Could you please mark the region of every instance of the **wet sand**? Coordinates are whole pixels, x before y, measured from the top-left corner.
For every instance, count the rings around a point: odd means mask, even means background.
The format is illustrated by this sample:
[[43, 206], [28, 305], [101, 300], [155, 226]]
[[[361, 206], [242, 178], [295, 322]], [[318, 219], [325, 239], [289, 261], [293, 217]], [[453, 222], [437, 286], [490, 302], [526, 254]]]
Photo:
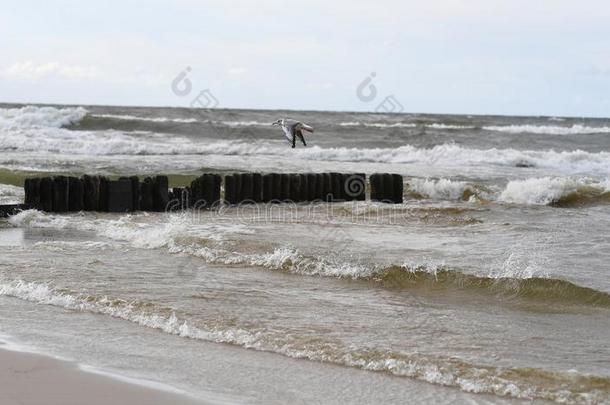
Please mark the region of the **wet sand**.
[[191, 405], [203, 403], [181, 395], [154, 389], [138, 385], [125, 383], [111, 378], [80, 370], [75, 364], [36, 354], [11, 351], [0, 348], [0, 403], [6, 405], [19, 404], [23, 405], [38, 404], [54, 405], [87, 404], [91, 405], [104, 404], [141, 404], [154, 405], [177, 404]]

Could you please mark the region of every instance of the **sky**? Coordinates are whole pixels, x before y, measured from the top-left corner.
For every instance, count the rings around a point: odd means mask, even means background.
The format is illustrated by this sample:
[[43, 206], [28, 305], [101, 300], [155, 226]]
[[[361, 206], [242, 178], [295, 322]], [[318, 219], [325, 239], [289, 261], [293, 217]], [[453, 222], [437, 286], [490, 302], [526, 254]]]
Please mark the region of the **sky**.
[[0, 102], [238, 108], [439, 113], [610, 117], [610, 3], [606, 0], [378, 0], [374, 1], [342, 0], [229, 0], [67, 1], [4, 0], [0, 17]]

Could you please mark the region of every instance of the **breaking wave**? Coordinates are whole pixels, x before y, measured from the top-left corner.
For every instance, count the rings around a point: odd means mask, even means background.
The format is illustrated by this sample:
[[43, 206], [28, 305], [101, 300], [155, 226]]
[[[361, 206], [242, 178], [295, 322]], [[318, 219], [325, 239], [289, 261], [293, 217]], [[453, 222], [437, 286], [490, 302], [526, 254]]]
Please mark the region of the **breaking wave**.
[[347, 127], [358, 127], [363, 126], [361, 127], [383, 128], [414, 128], [418, 126], [414, 123], [372, 123], [350, 122], [341, 122], [338, 126]]
[[510, 181], [497, 199], [502, 202], [529, 205], [549, 205], [569, 207], [597, 204], [610, 204], [610, 182], [597, 182], [580, 179], [543, 177], [544, 178], [534, 178]]
[[188, 255], [213, 264], [254, 266], [293, 274], [370, 281], [394, 288], [406, 289], [425, 286], [435, 289], [458, 289], [502, 295], [508, 298], [524, 298], [540, 302], [555, 301], [565, 304], [577, 304], [610, 307], [610, 294], [577, 285], [565, 280], [542, 277], [531, 273], [515, 273], [511, 270], [505, 269], [498, 273], [481, 276], [468, 274], [456, 269], [450, 269], [442, 264], [425, 265], [409, 263], [398, 265], [382, 265], [352, 262], [325, 256], [312, 256], [301, 253], [298, 249], [288, 246], [277, 247], [268, 252], [246, 252], [237, 250], [229, 241], [237, 234], [250, 234], [254, 232], [245, 225], [227, 224], [209, 224], [193, 226], [186, 216], [176, 215], [168, 217], [166, 222], [160, 224], [139, 221], [146, 216], [126, 215], [117, 220], [99, 219], [45, 214], [35, 210], [27, 210], [8, 219], [12, 225], [39, 228], [72, 229], [91, 231], [102, 237], [125, 242], [136, 248], [151, 249], [165, 248], [171, 253]]
[[476, 198], [481, 191], [474, 185], [467, 182], [442, 178], [437, 180], [431, 179], [419, 179], [415, 178], [407, 181], [406, 188], [407, 195], [413, 198], [419, 199], [450, 200], [462, 200], [467, 201], [474, 197]]
[[88, 114], [87, 110], [81, 107], [68, 108], [26, 106], [20, 108], [0, 109], [0, 128], [5, 129], [16, 129], [38, 127], [45, 127], [58, 128], [76, 123], [84, 118]]
[[453, 130], [472, 129], [476, 129], [476, 126], [466, 125], [447, 124], [441, 123], [420, 124], [412, 123], [383, 123], [375, 122], [371, 123], [363, 122], [343, 122], [339, 123], [339, 126], [346, 127], [359, 127], [384, 128], [416, 128], [418, 127], [445, 130]]
[[486, 126], [482, 128], [485, 130], [502, 132], [516, 134], [524, 133], [554, 135], [568, 135], [591, 134], [599, 134], [610, 133], [610, 127], [605, 126], [601, 127], [593, 127], [578, 124], [571, 126], [557, 126], [535, 125], [519, 125], [497, 126]]
[[[279, 141], [259, 141], [245, 142], [226, 140], [222, 141], [200, 140], [186, 137], [147, 131], [134, 131], [124, 132], [110, 129], [94, 130], [67, 129], [62, 127], [82, 121], [88, 112], [81, 107], [71, 108], [37, 107], [30, 106], [13, 109], [0, 109], [0, 133], [0, 150], [27, 152], [41, 152], [95, 156], [130, 155], [150, 155], [154, 156], [175, 155], [258, 156], [286, 156], [285, 146]], [[451, 143], [447, 143], [428, 148], [423, 148], [407, 145], [394, 148], [369, 148], [323, 147], [315, 146], [292, 151], [291, 156], [297, 159], [316, 161], [438, 165], [451, 167], [464, 166], [482, 166], [533, 167], [559, 170], [563, 173], [610, 173], [610, 152], [562, 151], [548, 150], [544, 151], [505, 149], [478, 149], [465, 147]], [[251, 122], [232, 121], [225, 124], [234, 126], [256, 124]], [[256, 125], [269, 125], [257, 121]], [[167, 118], [152, 118], [162, 120]]]
[[537, 369], [508, 368], [474, 364], [455, 358], [412, 353], [378, 350], [364, 346], [360, 347], [322, 338], [312, 339], [300, 338], [281, 330], [270, 330], [260, 327], [237, 324], [233, 321], [195, 319], [172, 308], [158, 305], [154, 303], [122, 299], [118, 297], [100, 296], [55, 288], [47, 284], [20, 280], [0, 280], [0, 295], [13, 297], [39, 304], [49, 305], [76, 311], [107, 315], [185, 338], [237, 345], [249, 349], [274, 352], [290, 357], [337, 364], [371, 371], [386, 372], [397, 376], [408, 377], [432, 383], [459, 388], [467, 392], [486, 393], [530, 399], [534, 398], [573, 403], [600, 403], [610, 398], [610, 379], [601, 377], [571, 373], [553, 372]]
[[23, 188], [11, 185], [3, 184], [0, 183], [0, 204], [13, 204], [22, 203], [24, 196], [24, 192]]
[[198, 121], [197, 119], [193, 118], [180, 118], [158, 117], [143, 117], [130, 115], [110, 114], [93, 114], [89, 117], [111, 119], [115, 120], [136, 121], [141, 121], [163, 123], [167, 122], [182, 123], [194, 123]]
[[[271, 351], [291, 357], [338, 364], [374, 371], [381, 371], [443, 385], [457, 387], [469, 392], [485, 392], [522, 398], [541, 398], [565, 402], [584, 403], [588, 400], [602, 400], [607, 397], [610, 383], [607, 379], [600, 377], [548, 372], [543, 370], [527, 369], [509, 369], [471, 364], [455, 359], [414, 354], [384, 352], [366, 348], [348, 347], [335, 342], [331, 345], [323, 341], [302, 342], [277, 331], [268, 331], [243, 327], [239, 325], [211, 325], [201, 321], [192, 320], [172, 309], [134, 301], [127, 301], [112, 297], [88, 295], [55, 289], [45, 284], [16, 280], [0, 282], [0, 294], [15, 297], [36, 303], [55, 306], [72, 310], [102, 314], [133, 322], [137, 324], [186, 338], [233, 344], [254, 350]], [[535, 385], [542, 380], [545, 384]]]

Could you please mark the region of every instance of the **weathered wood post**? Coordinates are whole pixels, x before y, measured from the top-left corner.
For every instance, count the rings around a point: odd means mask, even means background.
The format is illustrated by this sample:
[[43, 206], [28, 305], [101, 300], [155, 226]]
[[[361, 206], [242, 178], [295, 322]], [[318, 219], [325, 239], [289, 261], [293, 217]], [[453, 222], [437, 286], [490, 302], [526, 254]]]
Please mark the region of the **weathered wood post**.
[[54, 184], [52, 179], [48, 177], [40, 179], [40, 207], [43, 211], [48, 212], [53, 212], [53, 203], [54, 197], [53, 184]]
[[245, 202], [243, 201], [252, 202], [254, 195], [253, 181], [253, 177], [252, 173], [241, 173], [241, 183], [242, 193], [240, 202]]
[[152, 178], [146, 177], [140, 185], [140, 211], [152, 211], [154, 207], [153, 192], [154, 182]]
[[29, 206], [33, 208], [40, 209], [41, 205], [41, 178], [26, 178], [24, 184], [24, 190], [25, 194], [24, 203]]
[[343, 200], [341, 199], [342, 195], [343, 183], [342, 178], [342, 174], [334, 172], [330, 173], [331, 179], [331, 191], [332, 197], [331, 201], [337, 202]]
[[225, 190], [224, 199], [227, 204], [232, 204], [230, 205], [236, 204], [236, 192], [235, 175], [224, 175], [224, 192]]
[[291, 186], [291, 176], [292, 175], [283, 173], [279, 176], [281, 176], [281, 193], [280, 200], [282, 201], [286, 201], [290, 200], [291, 194], [290, 188]]
[[84, 186], [81, 179], [74, 177], [67, 177], [68, 187], [68, 210], [73, 212], [78, 211], [82, 211], [84, 207]]
[[68, 179], [64, 176], [55, 176], [53, 179], [53, 211], [59, 213], [68, 212]]
[[375, 173], [370, 176], [370, 197], [372, 201], [381, 201], [385, 198], [383, 178], [383, 174]]
[[298, 174], [293, 174], [290, 174], [290, 183], [289, 200], [295, 203], [297, 203], [301, 201], [301, 176]]
[[272, 182], [272, 186], [271, 201], [277, 202], [282, 200], [282, 177], [280, 174], [276, 173], [272, 173], [271, 176]]
[[131, 181], [127, 178], [123, 178], [115, 181], [108, 181], [107, 203], [109, 212], [120, 213], [129, 212], [133, 210], [133, 202]]
[[266, 203], [270, 202], [273, 198], [273, 175], [271, 174], [264, 174], [262, 177], [262, 203]]
[[316, 174], [312, 173], [308, 173], [307, 175], [306, 173], [307, 179], [307, 180], [306, 200], [311, 202], [312, 201], [316, 200], [317, 176]]
[[168, 177], [159, 175], [153, 178], [153, 205], [154, 211], [159, 212], [163, 212], [166, 208], [169, 201], [168, 190]]
[[396, 204], [402, 204], [403, 202], [404, 187], [403, 178], [401, 175], [397, 174], [392, 174], [393, 192], [392, 201]]
[[140, 184], [138, 176], [131, 176], [129, 179], [131, 183], [132, 197], [132, 208], [135, 212], [136, 211], [140, 210]]
[[263, 201], [263, 182], [261, 173], [253, 173], [252, 175], [253, 187], [253, 194], [252, 198], [254, 202], [259, 203]]
[[100, 176], [94, 176], [84, 175], [82, 178], [84, 189], [84, 194], [83, 203], [85, 211], [100, 211]]
[[383, 173], [385, 174], [382, 174], [382, 178], [384, 194], [382, 201], [382, 202], [389, 203], [393, 203], [394, 201], [394, 181], [392, 175], [387, 173]]

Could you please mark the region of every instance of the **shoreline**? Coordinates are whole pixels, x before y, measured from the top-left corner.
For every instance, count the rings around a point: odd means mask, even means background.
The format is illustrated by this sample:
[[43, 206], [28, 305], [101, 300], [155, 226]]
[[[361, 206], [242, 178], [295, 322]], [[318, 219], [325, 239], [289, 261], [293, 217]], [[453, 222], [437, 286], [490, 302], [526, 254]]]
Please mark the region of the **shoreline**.
[[0, 341], [0, 404], [20, 404], [75, 405], [85, 403], [91, 405], [126, 404], [166, 405], [164, 404], [190, 405], [203, 404], [204, 402], [175, 391], [163, 388], [161, 383], [157, 388], [155, 382], [142, 381], [87, 367], [81, 366], [77, 363], [38, 353], [24, 351], [5, 341]]

